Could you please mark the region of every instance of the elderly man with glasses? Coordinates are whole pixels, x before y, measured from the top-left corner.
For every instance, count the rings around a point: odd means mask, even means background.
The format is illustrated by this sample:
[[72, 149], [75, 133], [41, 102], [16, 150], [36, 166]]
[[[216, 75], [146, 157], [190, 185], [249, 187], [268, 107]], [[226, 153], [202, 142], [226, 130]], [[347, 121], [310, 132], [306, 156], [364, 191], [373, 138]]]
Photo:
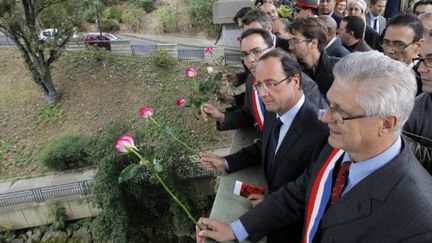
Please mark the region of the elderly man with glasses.
[[[303, 93], [301, 84], [302, 80], [301, 69], [295, 58], [280, 49], [273, 49], [262, 55], [257, 62], [254, 70], [256, 81], [254, 85], [265, 105], [267, 112], [265, 118], [263, 133], [261, 139], [254, 144], [236, 153], [223, 158], [209, 153], [203, 153], [201, 159], [204, 166], [210, 170], [233, 172], [248, 167], [262, 164], [263, 169], [270, 193], [274, 192], [287, 182], [292, 181], [302, 174], [310, 163], [314, 151], [319, 151], [327, 139], [328, 131], [324, 124], [319, 121], [317, 115], [318, 109], [307, 99]], [[300, 220], [291, 227], [271, 231], [267, 237], [268, 242], [287, 242], [287, 237], [292, 242], [300, 242], [303, 222]], [[242, 50], [248, 50], [249, 55], [259, 56], [262, 51], [258, 51], [255, 46], [260, 43], [259, 36], [250, 35], [242, 40]], [[264, 196], [259, 194], [253, 194], [248, 197], [254, 207], [263, 200]]]
[[381, 45], [385, 54], [395, 60], [402, 62], [414, 70], [416, 74], [418, 87], [417, 94], [418, 96], [422, 91], [422, 85], [420, 76], [417, 70], [418, 68], [418, 63], [411, 60], [416, 57], [423, 42], [423, 36], [424, 28], [420, 20], [416, 16], [409, 14], [405, 14], [403, 15], [399, 15], [393, 18], [390, 22], [384, 33], [384, 36]]
[[201, 218], [198, 223], [205, 229], [197, 232], [197, 241], [202, 243], [207, 236], [220, 241], [236, 239], [241, 241], [247, 238], [255, 241], [261, 238], [271, 230], [286, 227], [305, 217], [305, 222], [302, 242], [432, 242], [432, 178], [417, 160], [404, 139], [400, 136], [402, 128], [407, 120], [414, 105], [416, 86], [414, 74], [407, 66], [376, 51], [352, 53], [344, 58], [334, 66], [335, 80], [327, 95], [331, 107], [322, 113], [321, 120], [327, 124], [330, 130], [329, 143], [321, 152], [314, 163], [297, 180], [288, 183], [272, 194], [261, 203], [230, 224], [213, 219]]

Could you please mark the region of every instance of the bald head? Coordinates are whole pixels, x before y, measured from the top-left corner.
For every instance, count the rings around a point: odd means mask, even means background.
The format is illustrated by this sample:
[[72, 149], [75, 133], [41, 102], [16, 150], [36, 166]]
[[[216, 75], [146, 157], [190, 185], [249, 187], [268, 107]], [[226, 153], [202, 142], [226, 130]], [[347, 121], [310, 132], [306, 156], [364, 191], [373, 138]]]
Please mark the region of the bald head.
[[331, 17], [327, 15], [322, 15], [317, 17], [325, 24], [327, 31], [328, 41], [332, 39], [336, 36], [337, 26], [337, 24], [335, 20]]

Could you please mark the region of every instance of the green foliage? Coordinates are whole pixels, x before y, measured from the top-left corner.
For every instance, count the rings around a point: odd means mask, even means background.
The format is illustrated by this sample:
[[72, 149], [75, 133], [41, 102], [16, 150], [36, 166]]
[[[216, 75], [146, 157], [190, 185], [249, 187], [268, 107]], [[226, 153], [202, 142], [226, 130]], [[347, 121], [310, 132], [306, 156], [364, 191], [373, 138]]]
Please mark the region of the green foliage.
[[189, 78], [188, 81], [192, 90], [192, 94], [189, 98], [192, 105], [199, 109], [203, 103], [208, 101], [216, 95], [217, 95], [221, 88], [223, 83], [222, 80], [222, 73], [218, 71], [214, 76], [210, 75], [204, 79], [200, 79], [199, 77]]
[[61, 230], [65, 229], [66, 217], [65, 208], [59, 206], [54, 203], [51, 203], [48, 207], [48, 218], [52, 223], [53, 228], [56, 230]]
[[90, 58], [97, 63], [105, 63], [111, 60], [112, 57], [109, 52], [104, 48], [93, 45], [95, 46], [88, 46], [88, 50], [85, 52], [85, 56]]
[[50, 28], [64, 29], [67, 28], [76, 27], [80, 29], [84, 28], [85, 22], [85, 13], [87, 9], [83, 3], [79, 1], [63, 1], [56, 4], [51, 5], [42, 12], [41, 11], [40, 20], [43, 27]]
[[134, 7], [128, 7], [130, 8], [126, 8], [123, 12], [121, 19], [122, 22], [127, 24], [135, 31], [142, 27], [142, 19], [146, 14], [146, 12], [142, 9]]
[[12, 241], [15, 237], [14, 232], [11, 230], [4, 230], [6, 231], [1, 231], [0, 234], [0, 243], [8, 243]]
[[65, 134], [57, 137], [49, 141], [39, 155], [39, 159], [44, 165], [50, 169], [59, 171], [82, 167], [91, 165], [88, 159], [89, 155], [87, 151], [86, 152], [87, 147], [90, 142], [90, 138], [88, 137], [75, 134]]
[[162, 23], [163, 31], [167, 33], [173, 32], [177, 29], [177, 25], [176, 16], [171, 6], [172, 5], [165, 5], [157, 10], [157, 15], [159, 19], [160, 22]]
[[[145, 157], [155, 154], [157, 159], [163, 168], [160, 174], [181, 201], [185, 203], [195, 217], [205, 214], [207, 207], [210, 203], [206, 197], [194, 187], [191, 181], [185, 180], [183, 176], [191, 175], [199, 169], [192, 163], [188, 152], [178, 144], [167, 138], [166, 134], [153, 126], [143, 124], [142, 128], [131, 131], [126, 124], [117, 122], [110, 125], [103, 134], [105, 142], [109, 136], [113, 137], [110, 148], [112, 152], [106, 152], [104, 157], [99, 164], [93, 188], [97, 205], [103, 209], [103, 213], [95, 219], [95, 229], [97, 241], [104, 242], [111, 240], [115, 242], [178, 242], [192, 235], [194, 231], [194, 225], [190, 223], [183, 211], [172, 200], [146, 169], [140, 166], [137, 170], [136, 176], [124, 183], [119, 184], [118, 179], [121, 172], [132, 163], [137, 163], [136, 158], [130, 154], [122, 155], [115, 152], [112, 148], [112, 144], [121, 134], [128, 133], [134, 135], [138, 148]], [[183, 128], [172, 128], [172, 132], [183, 141], [193, 146], [196, 141], [193, 136], [186, 136], [190, 131], [187, 125], [177, 124]], [[160, 167], [155, 169], [160, 171]]]
[[160, 49], [152, 53], [151, 57], [150, 57], [153, 64], [154, 65], [159, 68], [168, 70], [172, 68], [177, 63], [177, 59], [176, 61], [171, 55], [167, 54], [169, 53], [165, 50]]
[[187, 9], [192, 19], [192, 24], [195, 29], [205, 30], [208, 34], [214, 36], [217, 32], [220, 26], [212, 24], [212, 11], [213, 3], [217, 0], [183, 0], [184, 5], [187, 6]]
[[277, 11], [280, 17], [283, 18], [292, 19], [293, 17], [293, 8], [292, 10], [289, 6], [283, 5], [282, 5], [277, 8]]
[[123, 11], [121, 8], [116, 7], [112, 6], [114, 7], [110, 7], [106, 9], [105, 8], [104, 15], [105, 17], [110, 19], [114, 19], [121, 23], [122, 23], [122, 19]]
[[38, 111], [33, 120], [36, 125], [48, 124], [59, 120], [63, 117], [63, 112], [62, 107], [60, 103], [57, 104], [53, 106], [47, 104], [42, 106]]
[[151, 11], [155, 10], [154, 4], [154, 0], [135, 0], [134, 2], [137, 6], [142, 8], [148, 13], [153, 12]]
[[99, 22], [101, 22], [100, 25], [101, 31], [106, 32], [115, 32], [120, 30], [120, 26], [117, 20], [111, 19], [104, 19]]

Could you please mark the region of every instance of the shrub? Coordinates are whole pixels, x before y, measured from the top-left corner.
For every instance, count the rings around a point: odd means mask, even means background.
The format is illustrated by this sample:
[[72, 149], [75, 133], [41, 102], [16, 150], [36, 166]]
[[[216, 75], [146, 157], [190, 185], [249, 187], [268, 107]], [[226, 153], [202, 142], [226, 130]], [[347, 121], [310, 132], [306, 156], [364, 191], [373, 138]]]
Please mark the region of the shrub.
[[70, 134], [65, 134], [55, 138], [49, 141], [41, 152], [39, 156], [39, 160], [43, 163], [43, 165], [50, 169], [59, 171], [71, 169], [91, 165], [90, 161], [88, 159], [88, 154], [86, 149], [90, 140], [89, 137], [85, 137], [80, 135]]
[[122, 19], [123, 11], [121, 8], [116, 7], [112, 6], [114, 7], [110, 7], [105, 10], [104, 14], [106, 18], [114, 19], [121, 23], [122, 23]]
[[103, 19], [105, 20], [101, 20], [101, 22], [100, 27], [103, 32], [113, 32], [118, 31], [120, 30], [120, 26], [117, 20], [111, 19]]
[[217, 0], [183, 0], [184, 6], [188, 6], [188, 10], [190, 17], [191, 15], [192, 23], [193, 27], [200, 30], [205, 30], [208, 34], [213, 35], [218, 31], [218, 26], [213, 24], [211, 16], [212, 16], [212, 9], [213, 3]]
[[169, 69], [176, 65], [176, 60], [171, 55], [170, 56], [166, 50], [162, 50], [160, 49], [156, 51], [151, 55], [152, 64], [156, 66], [163, 69]]
[[138, 29], [141, 27], [142, 19], [145, 15], [146, 13], [144, 10], [131, 7], [129, 9], [128, 7], [125, 11], [124, 10], [121, 18], [123, 23], [125, 23], [129, 24], [132, 29], [136, 31]]
[[154, 4], [154, 0], [135, 0], [135, 3], [137, 6], [142, 8], [148, 13], [153, 12], [151, 11], [155, 10]]
[[53, 228], [56, 230], [63, 230], [65, 227], [66, 217], [65, 208], [57, 206], [55, 203], [51, 203], [48, 208], [48, 218], [52, 223]]
[[163, 31], [168, 33], [170, 32], [174, 32], [177, 28], [177, 24], [176, 17], [172, 9], [171, 5], [167, 5], [162, 7], [157, 10], [157, 15], [159, 19], [160, 22], [162, 23]]

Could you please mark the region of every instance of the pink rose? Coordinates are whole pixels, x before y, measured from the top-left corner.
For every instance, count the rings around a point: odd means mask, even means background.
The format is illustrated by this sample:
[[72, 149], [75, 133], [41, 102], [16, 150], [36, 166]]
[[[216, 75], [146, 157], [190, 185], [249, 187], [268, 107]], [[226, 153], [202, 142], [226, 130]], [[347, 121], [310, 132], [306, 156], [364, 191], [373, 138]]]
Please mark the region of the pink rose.
[[180, 96], [177, 101], [176, 104], [177, 102], [177, 106], [181, 108], [185, 106], [186, 101], [184, 97], [182, 96]]
[[213, 55], [211, 54], [214, 54], [214, 48], [210, 46], [206, 48], [205, 49], [205, 53]]
[[118, 138], [114, 144], [114, 148], [118, 151], [122, 153], [128, 153], [130, 149], [134, 148], [134, 141], [132, 136], [125, 134], [127, 135], [122, 135], [119, 139]]
[[153, 114], [153, 110], [151, 106], [145, 106], [141, 108], [140, 108], [138, 112], [139, 116], [147, 119], [148, 118], [152, 116]]
[[190, 78], [194, 77], [198, 74], [197, 73], [196, 69], [192, 67], [188, 67], [186, 70], [186, 76]]
[[241, 37], [239, 37], [241, 36], [237, 37], [237, 41], [240, 42], [241, 42]]

